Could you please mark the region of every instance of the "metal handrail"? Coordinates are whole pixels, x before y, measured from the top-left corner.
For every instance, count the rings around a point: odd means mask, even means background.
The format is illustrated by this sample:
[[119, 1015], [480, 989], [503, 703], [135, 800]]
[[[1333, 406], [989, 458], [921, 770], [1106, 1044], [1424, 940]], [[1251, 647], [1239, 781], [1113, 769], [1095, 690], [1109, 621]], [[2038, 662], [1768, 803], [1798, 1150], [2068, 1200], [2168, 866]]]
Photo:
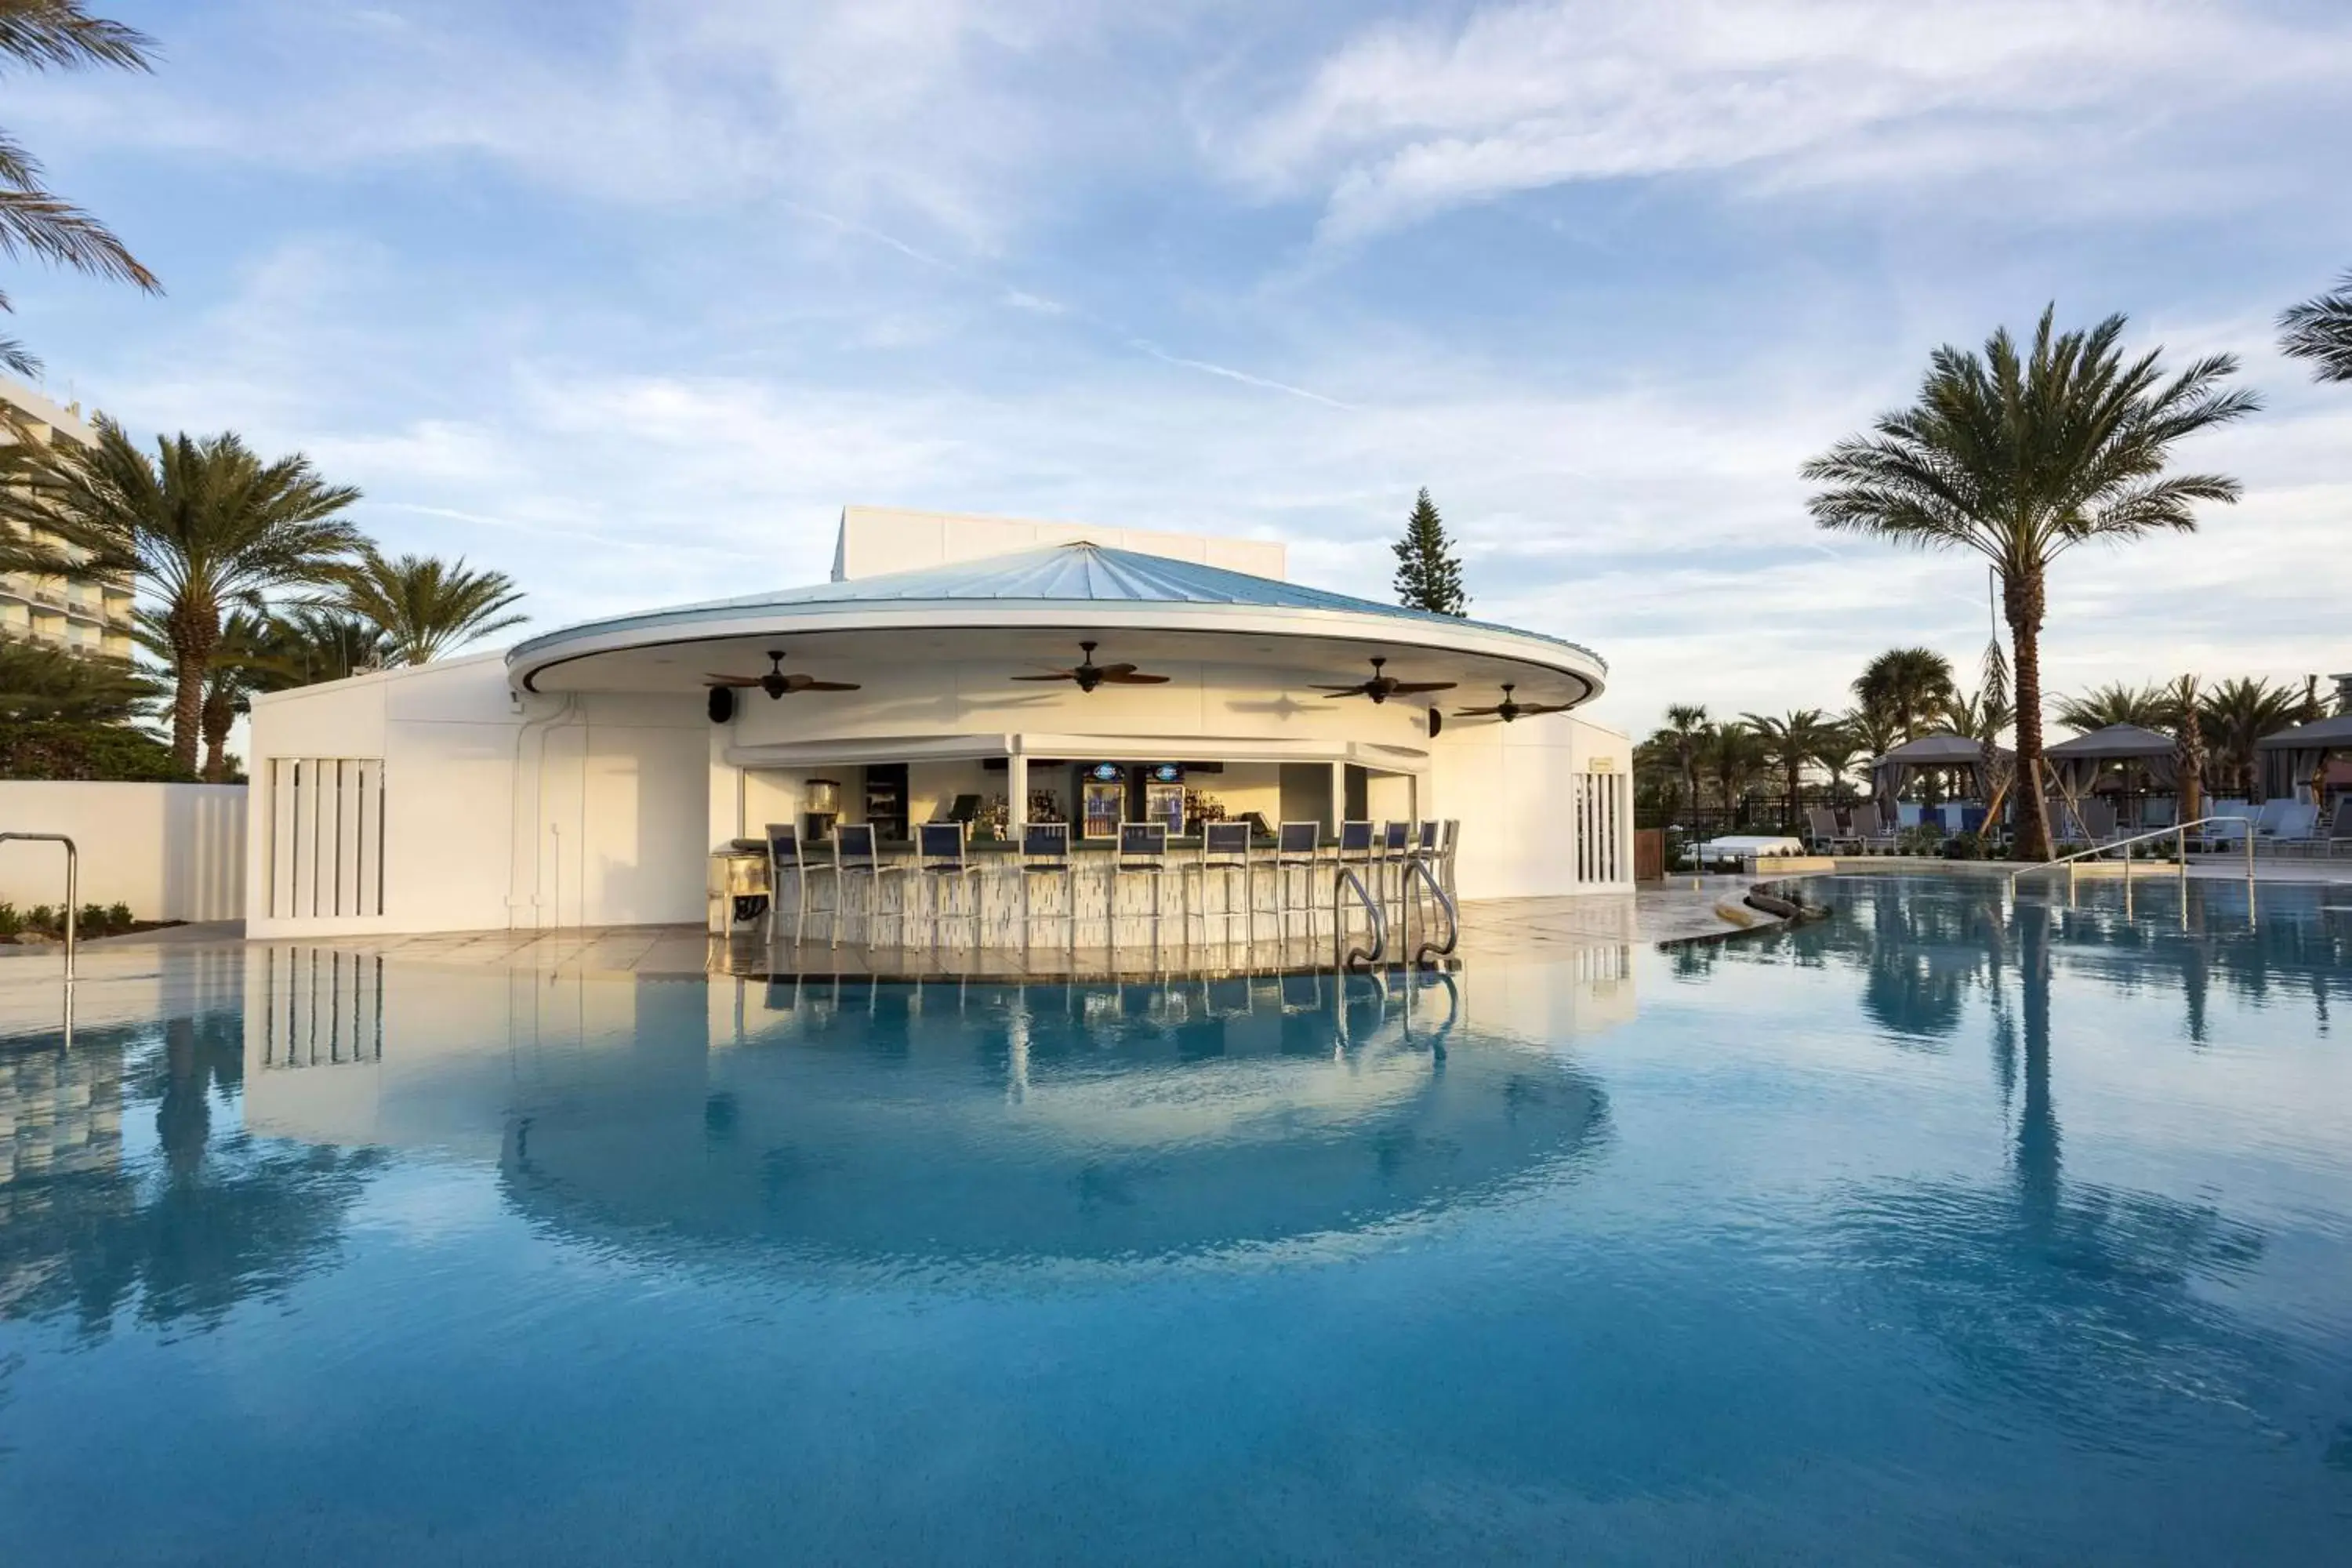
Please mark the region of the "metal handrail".
[[60, 843], [65, 847], [67, 858], [66, 890], [64, 907], [64, 978], [69, 982], [74, 979], [76, 971], [78, 891], [78, 847], [71, 837], [62, 834], [30, 832], [0, 832], [0, 841], [45, 841]]
[[1340, 962], [1343, 968], [1370, 967], [1380, 963], [1385, 952], [1387, 931], [1385, 918], [1356, 868], [1343, 864], [1337, 868], [1332, 902], [1333, 930], [1336, 948], [1345, 938], [1341, 893], [1351, 889], [1366, 912], [1374, 944], [1369, 952], [1351, 945]]
[[[2019, 879], [2032, 873], [2072, 866], [2076, 862], [2102, 855], [2107, 851], [2170, 837], [2178, 841], [2176, 853], [2184, 876], [2187, 865], [2186, 839], [2189, 830], [2215, 824], [2234, 823], [2244, 828], [2248, 876], [2253, 876], [2255, 835], [2252, 819], [2237, 816], [2212, 816], [2146, 832], [2126, 838], [2116, 840], [2015, 870], [2009, 875], [2008, 885], [2013, 890]], [[2131, 862], [2127, 855], [2125, 860], [2127, 878]]]
[[1412, 962], [1418, 966], [1433, 954], [1441, 957], [1450, 956], [1457, 946], [1459, 938], [1458, 910], [1425, 860], [1417, 858], [1408, 861], [1405, 875], [1408, 885], [1416, 875], [1428, 888], [1446, 917], [1446, 935], [1443, 943], [1424, 940], [1413, 952]]

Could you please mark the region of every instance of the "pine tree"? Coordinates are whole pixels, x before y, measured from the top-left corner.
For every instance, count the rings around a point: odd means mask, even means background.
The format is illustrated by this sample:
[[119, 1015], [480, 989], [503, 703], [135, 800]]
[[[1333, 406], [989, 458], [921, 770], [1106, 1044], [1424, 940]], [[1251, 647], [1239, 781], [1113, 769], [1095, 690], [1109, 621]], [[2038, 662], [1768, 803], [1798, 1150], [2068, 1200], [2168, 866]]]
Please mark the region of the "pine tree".
[[1399, 563], [1393, 584], [1401, 603], [1407, 606], [1457, 616], [1465, 616], [1468, 599], [1464, 591], [1460, 563], [1454, 555], [1439, 512], [1425, 487], [1419, 491], [1403, 536], [1392, 547]]

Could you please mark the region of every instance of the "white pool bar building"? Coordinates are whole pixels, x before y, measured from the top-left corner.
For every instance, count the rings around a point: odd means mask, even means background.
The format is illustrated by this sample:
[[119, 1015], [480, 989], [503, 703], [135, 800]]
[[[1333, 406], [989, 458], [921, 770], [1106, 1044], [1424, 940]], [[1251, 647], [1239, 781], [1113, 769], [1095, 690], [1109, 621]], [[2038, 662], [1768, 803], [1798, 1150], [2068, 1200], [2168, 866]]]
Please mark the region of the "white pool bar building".
[[[785, 879], [779, 915], [814, 914], [856, 942], [1116, 942], [1114, 929], [1022, 928], [1022, 910], [1095, 921], [1157, 907], [1171, 939], [1307, 899], [1329, 904], [1332, 877], [1284, 886], [1276, 858], [1298, 858], [1308, 823], [1321, 863], [1355, 857], [1370, 822], [1375, 859], [1432, 821], [1456, 824], [1443, 849], [1453, 892], [1464, 900], [1629, 891], [1633, 860], [1629, 742], [1572, 712], [1601, 692], [1607, 668], [1591, 650], [1549, 636], [1362, 600], [1290, 583], [1278, 543], [855, 507], [844, 510], [829, 583], [593, 621], [539, 635], [506, 650], [257, 697], [249, 745], [247, 933], [255, 938], [702, 923], [738, 938], [761, 923], [770, 828], [788, 826], [800, 868]], [[1249, 823], [1250, 876], [1196, 876], [1209, 825]], [[1067, 868], [1024, 868], [1062, 841]], [[1231, 852], [1243, 837], [1229, 826], [1210, 847]]]

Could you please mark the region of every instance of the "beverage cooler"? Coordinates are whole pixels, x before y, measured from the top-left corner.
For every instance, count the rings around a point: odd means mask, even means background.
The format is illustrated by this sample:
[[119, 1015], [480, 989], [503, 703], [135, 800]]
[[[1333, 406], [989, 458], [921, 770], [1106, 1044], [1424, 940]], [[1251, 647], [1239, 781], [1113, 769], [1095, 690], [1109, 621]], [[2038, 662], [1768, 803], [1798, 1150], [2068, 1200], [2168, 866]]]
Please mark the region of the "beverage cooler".
[[1085, 838], [1115, 838], [1125, 816], [1128, 785], [1126, 769], [1116, 763], [1101, 763], [1083, 768], [1079, 786], [1079, 810], [1080, 836]]
[[1185, 828], [1185, 789], [1182, 766], [1176, 763], [1151, 764], [1144, 771], [1142, 821], [1165, 823], [1170, 837], [1181, 837]]

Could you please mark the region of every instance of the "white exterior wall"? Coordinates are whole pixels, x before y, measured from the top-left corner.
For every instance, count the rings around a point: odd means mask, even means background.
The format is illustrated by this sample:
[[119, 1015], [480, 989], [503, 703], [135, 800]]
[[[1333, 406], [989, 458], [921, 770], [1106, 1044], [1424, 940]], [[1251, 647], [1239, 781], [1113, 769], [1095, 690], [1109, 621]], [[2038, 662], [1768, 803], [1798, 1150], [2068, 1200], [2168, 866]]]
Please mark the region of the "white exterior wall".
[[[493, 654], [303, 689], [256, 700], [252, 724], [247, 914], [249, 936], [452, 931], [521, 926], [685, 922], [700, 921], [710, 773], [709, 724], [693, 700], [599, 695], [516, 700], [509, 690], [502, 657]], [[286, 833], [272, 763], [281, 759], [372, 759], [382, 762], [382, 912], [295, 915], [280, 897]]]
[[[1433, 801], [1420, 815], [1461, 820], [1463, 827], [1456, 869], [1459, 893], [1465, 900], [1633, 889], [1631, 742], [1622, 734], [1565, 714], [1521, 720], [1512, 725], [1449, 723], [1433, 743]], [[1576, 803], [1579, 776], [1617, 781], [1598, 787], [1622, 799], [1613, 816], [1614, 855], [1609, 863], [1618, 875], [1588, 879], [1580, 874]]]
[[[241, 785], [60, 781], [0, 781], [0, 831], [62, 833], [75, 839], [79, 856], [79, 900], [82, 904], [127, 904], [138, 920], [230, 921], [243, 915], [247, 790]], [[0, 843], [0, 899], [23, 910], [62, 902], [65, 857], [60, 847], [45, 843]]]

